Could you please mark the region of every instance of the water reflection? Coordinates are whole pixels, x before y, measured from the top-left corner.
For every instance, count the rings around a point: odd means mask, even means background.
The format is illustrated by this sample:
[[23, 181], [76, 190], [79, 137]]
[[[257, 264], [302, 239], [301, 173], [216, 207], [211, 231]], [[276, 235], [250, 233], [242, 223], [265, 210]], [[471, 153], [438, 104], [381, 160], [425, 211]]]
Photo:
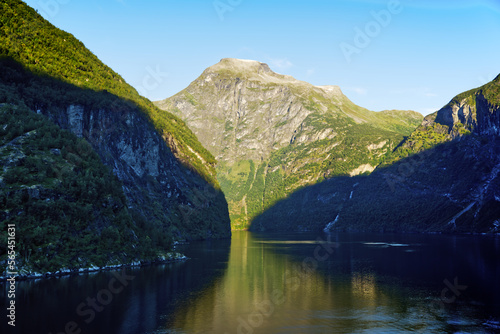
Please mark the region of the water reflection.
[[[127, 274], [133, 277], [121, 292], [113, 295], [111, 300], [88, 325], [76, 311], [79, 304], [97, 296], [108, 286], [114, 274], [106, 273], [18, 283], [18, 324], [17, 333], [62, 333], [68, 321], [75, 321], [82, 333], [283, 333], [456, 333], [495, 333], [500, 326], [500, 237], [461, 236], [334, 234], [329, 237], [305, 234], [279, 234], [269, 235], [235, 232], [232, 240], [194, 243], [182, 249], [191, 259], [185, 263], [128, 270]], [[12, 333], [3, 321], [2, 333]], [[1, 289], [0, 296], [5, 303], [5, 289]]]
[[[173, 329], [180, 333], [338, 333], [389, 332], [445, 333], [458, 331], [488, 333], [495, 330], [483, 324], [490, 319], [499, 319], [499, 257], [498, 240], [471, 237], [413, 236], [334, 235], [332, 242], [338, 243], [331, 254], [316, 252], [318, 245], [317, 236], [297, 235], [260, 235], [243, 232], [234, 234], [227, 271], [217, 283], [209, 286], [188, 304], [176, 310], [172, 318], [160, 332], [168, 332]], [[454, 285], [454, 277], [460, 277], [458, 287], [468, 286], [459, 296], [454, 296], [448, 288], [446, 305], [441, 299], [443, 289], [447, 288], [445, 280]]]
[[[302, 328], [310, 327], [314, 322], [314, 327], [323, 328], [322, 323], [329, 320], [311, 317], [314, 312], [332, 309], [341, 301], [331, 297], [333, 290], [338, 289], [332, 282], [316, 272], [308, 262], [298, 263], [285, 254], [281, 254], [274, 251], [277, 244], [288, 245], [295, 245], [295, 242], [259, 242], [251, 233], [234, 233], [229, 259], [229, 264], [226, 273], [217, 284], [211, 285], [188, 305], [176, 311], [176, 316], [168, 326], [182, 332], [190, 333], [207, 332], [221, 333], [228, 332], [275, 332], [279, 329], [291, 332], [290, 324], [300, 333]], [[303, 242], [303, 244], [313, 245], [317, 242]]]
[[[127, 284], [120, 290], [120, 284], [115, 282], [111, 290], [120, 292], [111, 293], [111, 300], [106, 300], [106, 293], [101, 291], [109, 291], [109, 283], [118, 276], [110, 272], [106, 272], [54, 279], [21, 282], [17, 283], [16, 306], [17, 320], [15, 329], [8, 326], [3, 320], [0, 326], [2, 333], [88, 333], [125, 334], [150, 333], [165, 325], [167, 316], [173, 313], [177, 306], [188, 301], [192, 293], [203, 289], [221, 277], [227, 268], [230, 240], [220, 240], [216, 242], [207, 242], [203, 244], [203, 251], [198, 252], [195, 267], [189, 262], [139, 268], [127, 268], [124, 273], [119, 271], [119, 277], [125, 275]], [[4, 304], [7, 299], [5, 287], [1, 285], [0, 298]], [[93, 310], [92, 299], [96, 305], [95, 318], [87, 323], [90, 318], [89, 310]], [[2, 319], [6, 319], [4, 313], [6, 308], [2, 306]], [[83, 302], [84, 306], [78, 313], [78, 308]], [[67, 327], [72, 321], [76, 327]]]

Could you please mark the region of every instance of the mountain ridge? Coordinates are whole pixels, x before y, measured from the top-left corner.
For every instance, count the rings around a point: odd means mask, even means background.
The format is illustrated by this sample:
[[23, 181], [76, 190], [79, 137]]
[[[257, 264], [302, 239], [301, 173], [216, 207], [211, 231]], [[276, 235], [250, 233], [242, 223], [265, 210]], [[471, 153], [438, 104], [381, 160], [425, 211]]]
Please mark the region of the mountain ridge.
[[[71, 34], [55, 27], [40, 15], [36, 11], [19, 0], [6, 0], [1, 3], [3, 23], [1, 33], [0, 55], [10, 57], [20, 62], [30, 71], [39, 75], [47, 75], [84, 89], [89, 89], [98, 92], [108, 92], [134, 104], [153, 122], [160, 133], [166, 130], [177, 138], [179, 159], [185, 160], [187, 165], [191, 165], [210, 182], [217, 186], [215, 175], [215, 161], [208, 151], [198, 142], [192, 132], [187, 127], [183, 126], [182, 121], [173, 115], [162, 113], [147, 99], [143, 97], [118, 74], [109, 67], [101, 62], [85, 45]], [[206, 166], [200, 163], [195, 154], [188, 149], [189, 144], [208, 162]], [[19, 17], [16, 13], [23, 13], [23, 18]], [[42, 39], [39, 32], [44, 31]]]

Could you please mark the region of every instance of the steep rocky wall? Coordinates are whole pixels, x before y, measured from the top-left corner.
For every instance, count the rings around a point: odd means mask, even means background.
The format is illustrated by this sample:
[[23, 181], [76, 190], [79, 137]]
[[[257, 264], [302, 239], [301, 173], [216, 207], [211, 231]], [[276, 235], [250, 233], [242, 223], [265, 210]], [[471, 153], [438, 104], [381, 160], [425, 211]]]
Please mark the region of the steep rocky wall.
[[125, 108], [118, 110], [89, 108], [82, 105], [69, 105], [65, 108], [53, 109], [40, 111], [46, 114], [57, 124], [88, 140], [101, 157], [104, 163], [109, 166], [122, 182], [130, 207], [140, 214], [145, 221], [161, 224], [166, 224], [173, 229], [174, 236], [179, 239], [196, 239], [230, 237], [230, 230], [227, 203], [222, 193], [215, 189], [194, 172], [184, 166], [179, 162], [156, 130], [146, 117], [133, 108]]
[[438, 112], [435, 121], [440, 124], [445, 125], [449, 127], [451, 131], [455, 125], [460, 123], [465, 125], [469, 128], [474, 128], [477, 126], [476, 111], [476, 106], [471, 106], [467, 98], [457, 103], [449, 104], [440, 110]]
[[485, 135], [489, 134], [496, 135], [500, 134], [500, 117], [499, 106], [494, 104], [487, 100], [481, 92], [478, 92], [466, 98], [461, 99], [459, 102], [453, 101], [438, 111], [435, 122], [444, 125], [448, 127], [450, 132], [454, 137], [458, 134], [453, 132], [455, 126], [461, 124], [470, 131], [481, 135]]
[[[305, 109], [297, 96], [292, 93], [289, 88], [282, 86], [267, 86], [257, 82], [249, 82], [237, 79], [225, 79], [214, 73], [209, 73], [206, 78], [197, 80], [185, 93], [197, 96], [202, 95], [208, 97], [203, 102], [203, 109], [210, 113], [209, 117], [213, 118], [217, 121], [203, 119], [196, 105], [186, 101], [185, 95], [174, 96], [171, 101], [173, 109], [182, 110], [182, 115], [203, 143], [208, 143], [207, 148], [219, 159], [233, 162], [242, 159], [260, 160], [269, 158], [270, 153], [274, 149], [288, 145], [293, 136], [294, 132], [312, 111]], [[231, 152], [222, 151], [226, 148], [230, 148]], [[202, 93], [199, 88], [207, 91]]]
[[476, 97], [477, 119], [477, 129], [476, 131], [480, 134], [489, 134], [500, 135], [500, 106], [490, 103], [481, 93]]

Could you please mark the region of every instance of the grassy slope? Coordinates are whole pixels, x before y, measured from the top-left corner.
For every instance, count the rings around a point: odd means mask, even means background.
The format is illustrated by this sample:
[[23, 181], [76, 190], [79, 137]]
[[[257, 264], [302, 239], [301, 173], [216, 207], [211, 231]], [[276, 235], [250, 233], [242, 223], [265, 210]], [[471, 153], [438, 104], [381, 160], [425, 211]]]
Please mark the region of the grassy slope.
[[[333, 230], [347, 231], [424, 232], [499, 232], [497, 225], [500, 212], [500, 207], [494, 195], [500, 188], [500, 178], [496, 177], [485, 188], [485, 181], [490, 179], [495, 168], [499, 163], [499, 138], [483, 138], [473, 135], [458, 141], [448, 142], [407, 158], [402, 159], [389, 166], [379, 168], [371, 174], [353, 177], [337, 177], [318, 184], [300, 189], [275, 205], [256, 218], [251, 228], [255, 230], [280, 231], [291, 230], [323, 230], [329, 223]], [[456, 216], [472, 204], [472, 208], [461, 216]]]
[[[350, 172], [364, 164], [368, 164], [375, 167], [391, 156], [391, 152], [403, 138], [402, 134], [377, 128], [368, 123], [360, 124], [354, 124], [352, 120], [346, 119], [340, 121], [331, 117], [317, 114], [312, 114], [306, 119], [305, 124], [310, 125], [320, 132], [322, 128], [344, 129], [341, 133], [341, 140], [332, 140], [326, 139], [303, 144], [292, 144], [272, 153], [270, 159], [262, 163], [255, 161], [244, 161], [228, 167], [222, 166], [218, 169], [220, 182], [230, 204], [231, 215], [233, 227], [240, 228], [247, 228], [253, 219], [282, 199], [286, 198], [296, 190], [335, 177], [349, 175]], [[385, 142], [381, 150], [373, 151], [369, 150], [368, 146], [374, 143]], [[244, 197], [245, 203], [241, 202]]]

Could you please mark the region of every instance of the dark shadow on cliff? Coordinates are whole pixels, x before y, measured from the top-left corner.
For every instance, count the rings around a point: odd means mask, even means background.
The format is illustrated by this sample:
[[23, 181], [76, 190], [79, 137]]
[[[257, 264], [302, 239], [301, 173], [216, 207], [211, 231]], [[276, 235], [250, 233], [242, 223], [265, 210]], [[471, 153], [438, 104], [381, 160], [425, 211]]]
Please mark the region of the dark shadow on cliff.
[[[129, 209], [137, 225], [141, 228], [152, 231], [161, 231], [165, 233], [152, 233], [151, 238], [160, 238], [172, 235], [176, 238], [191, 239], [221, 238], [230, 237], [230, 229], [227, 205], [224, 195], [216, 184], [204, 170], [203, 176], [181, 149], [183, 142], [165, 130], [162, 134], [151, 118], [152, 114], [139, 104], [104, 91], [81, 88], [44, 74], [35, 74], [16, 61], [8, 57], [0, 57], [0, 102], [16, 105], [24, 105], [35, 112], [44, 114], [56, 124], [87, 140], [103, 161], [123, 183], [123, 188], [128, 201]], [[184, 124], [176, 124], [183, 131], [189, 131]], [[167, 116], [157, 115], [159, 118]]]
[[500, 204], [497, 199], [500, 194], [500, 138], [470, 135], [457, 140], [439, 145], [431, 149], [401, 160], [392, 165], [378, 168], [372, 174], [353, 177], [341, 176], [299, 190], [269, 208], [252, 222], [249, 230], [258, 231], [320, 231], [324, 229], [343, 231], [412, 232], [499, 232]]

